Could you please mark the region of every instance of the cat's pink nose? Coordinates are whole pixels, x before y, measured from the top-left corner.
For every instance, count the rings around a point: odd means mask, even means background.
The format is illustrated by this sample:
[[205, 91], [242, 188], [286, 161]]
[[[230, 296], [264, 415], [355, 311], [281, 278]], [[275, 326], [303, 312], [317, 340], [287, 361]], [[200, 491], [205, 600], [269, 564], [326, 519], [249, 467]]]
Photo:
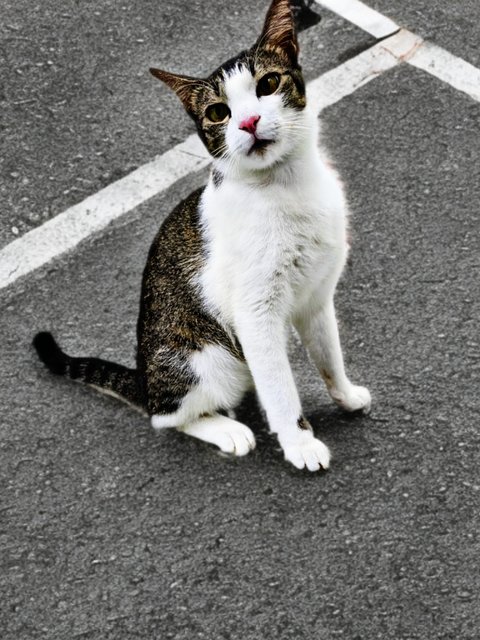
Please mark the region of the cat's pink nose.
[[247, 132], [253, 134], [256, 132], [257, 124], [260, 119], [260, 115], [252, 115], [252, 116], [243, 120], [239, 125], [239, 129]]

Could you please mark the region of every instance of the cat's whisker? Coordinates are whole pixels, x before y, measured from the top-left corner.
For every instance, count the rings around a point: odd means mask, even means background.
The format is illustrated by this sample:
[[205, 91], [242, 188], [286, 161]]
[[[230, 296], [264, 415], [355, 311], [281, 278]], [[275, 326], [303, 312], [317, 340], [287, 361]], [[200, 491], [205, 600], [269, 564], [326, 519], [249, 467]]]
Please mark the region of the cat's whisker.
[[224, 153], [220, 155], [219, 159], [227, 163], [227, 168], [234, 160], [234, 154], [230, 153], [230, 149], [226, 148]]
[[309, 123], [301, 122], [297, 121], [292, 119], [293, 120], [285, 120], [282, 122], [282, 126], [289, 126], [308, 129], [311, 129], [311, 125], [307, 124]]

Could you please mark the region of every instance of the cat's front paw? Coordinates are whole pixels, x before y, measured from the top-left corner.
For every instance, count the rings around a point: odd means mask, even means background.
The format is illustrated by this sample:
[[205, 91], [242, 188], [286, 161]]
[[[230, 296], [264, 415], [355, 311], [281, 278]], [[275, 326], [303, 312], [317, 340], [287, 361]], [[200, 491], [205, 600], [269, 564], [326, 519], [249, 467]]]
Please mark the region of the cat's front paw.
[[368, 389], [362, 386], [358, 386], [351, 384], [343, 390], [334, 389], [330, 389], [330, 394], [332, 398], [340, 407], [349, 412], [359, 411], [361, 410], [365, 413], [369, 413], [371, 406], [371, 395]]
[[317, 471], [321, 469], [328, 469], [330, 462], [330, 452], [326, 445], [319, 440], [315, 438], [311, 432], [300, 433], [295, 442], [283, 443], [280, 441], [284, 454], [286, 460], [293, 464], [296, 468], [301, 469], [306, 468], [310, 471]]

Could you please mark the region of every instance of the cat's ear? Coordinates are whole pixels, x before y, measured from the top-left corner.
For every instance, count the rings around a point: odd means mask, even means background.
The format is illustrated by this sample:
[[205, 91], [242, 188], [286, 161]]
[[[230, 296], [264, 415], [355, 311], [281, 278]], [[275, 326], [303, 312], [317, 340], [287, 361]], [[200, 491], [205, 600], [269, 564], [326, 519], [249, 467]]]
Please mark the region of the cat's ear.
[[268, 46], [272, 46], [280, 49], [286, 53], [292, 62], [296, 62], [299, 49], [297, 40], [294, 20], [291, 5], [289, 0], [273, 0], [267, 13], [262, 33], [258, 41], [258, 45], [263, 47]]
[[182, 102], [186, 110], [190, 111], [192, 107], [194, 90], [198, 86], [199, 82], [198, 80], [192, 77], [172, 73], [162, 70], [154, 68], [150, 68], [150, 73], [155, 77], [162, 81], [174, 91]]

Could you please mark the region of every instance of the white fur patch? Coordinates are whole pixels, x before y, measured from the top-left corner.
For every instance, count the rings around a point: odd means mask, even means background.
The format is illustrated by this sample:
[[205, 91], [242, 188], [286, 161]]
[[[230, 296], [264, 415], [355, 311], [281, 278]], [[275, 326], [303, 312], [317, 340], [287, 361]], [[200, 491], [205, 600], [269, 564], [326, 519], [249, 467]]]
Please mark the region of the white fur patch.
[[232, 355], [223, 347], [216, 345], [210, 345], [192, 355], [190, 364], [199, 381], [195, 386], [184, 398], [178, 410], [174, 413], [166, 415], [154, 415], [151, 419], [152, 426], [157, 429], [172, 427], [182, 427], [203, 414], [216, 412], [219, 408], [228, 409], [236, 407], [240, 402], [247, 389], [251, 388], [253, 383], [247, 366]]

